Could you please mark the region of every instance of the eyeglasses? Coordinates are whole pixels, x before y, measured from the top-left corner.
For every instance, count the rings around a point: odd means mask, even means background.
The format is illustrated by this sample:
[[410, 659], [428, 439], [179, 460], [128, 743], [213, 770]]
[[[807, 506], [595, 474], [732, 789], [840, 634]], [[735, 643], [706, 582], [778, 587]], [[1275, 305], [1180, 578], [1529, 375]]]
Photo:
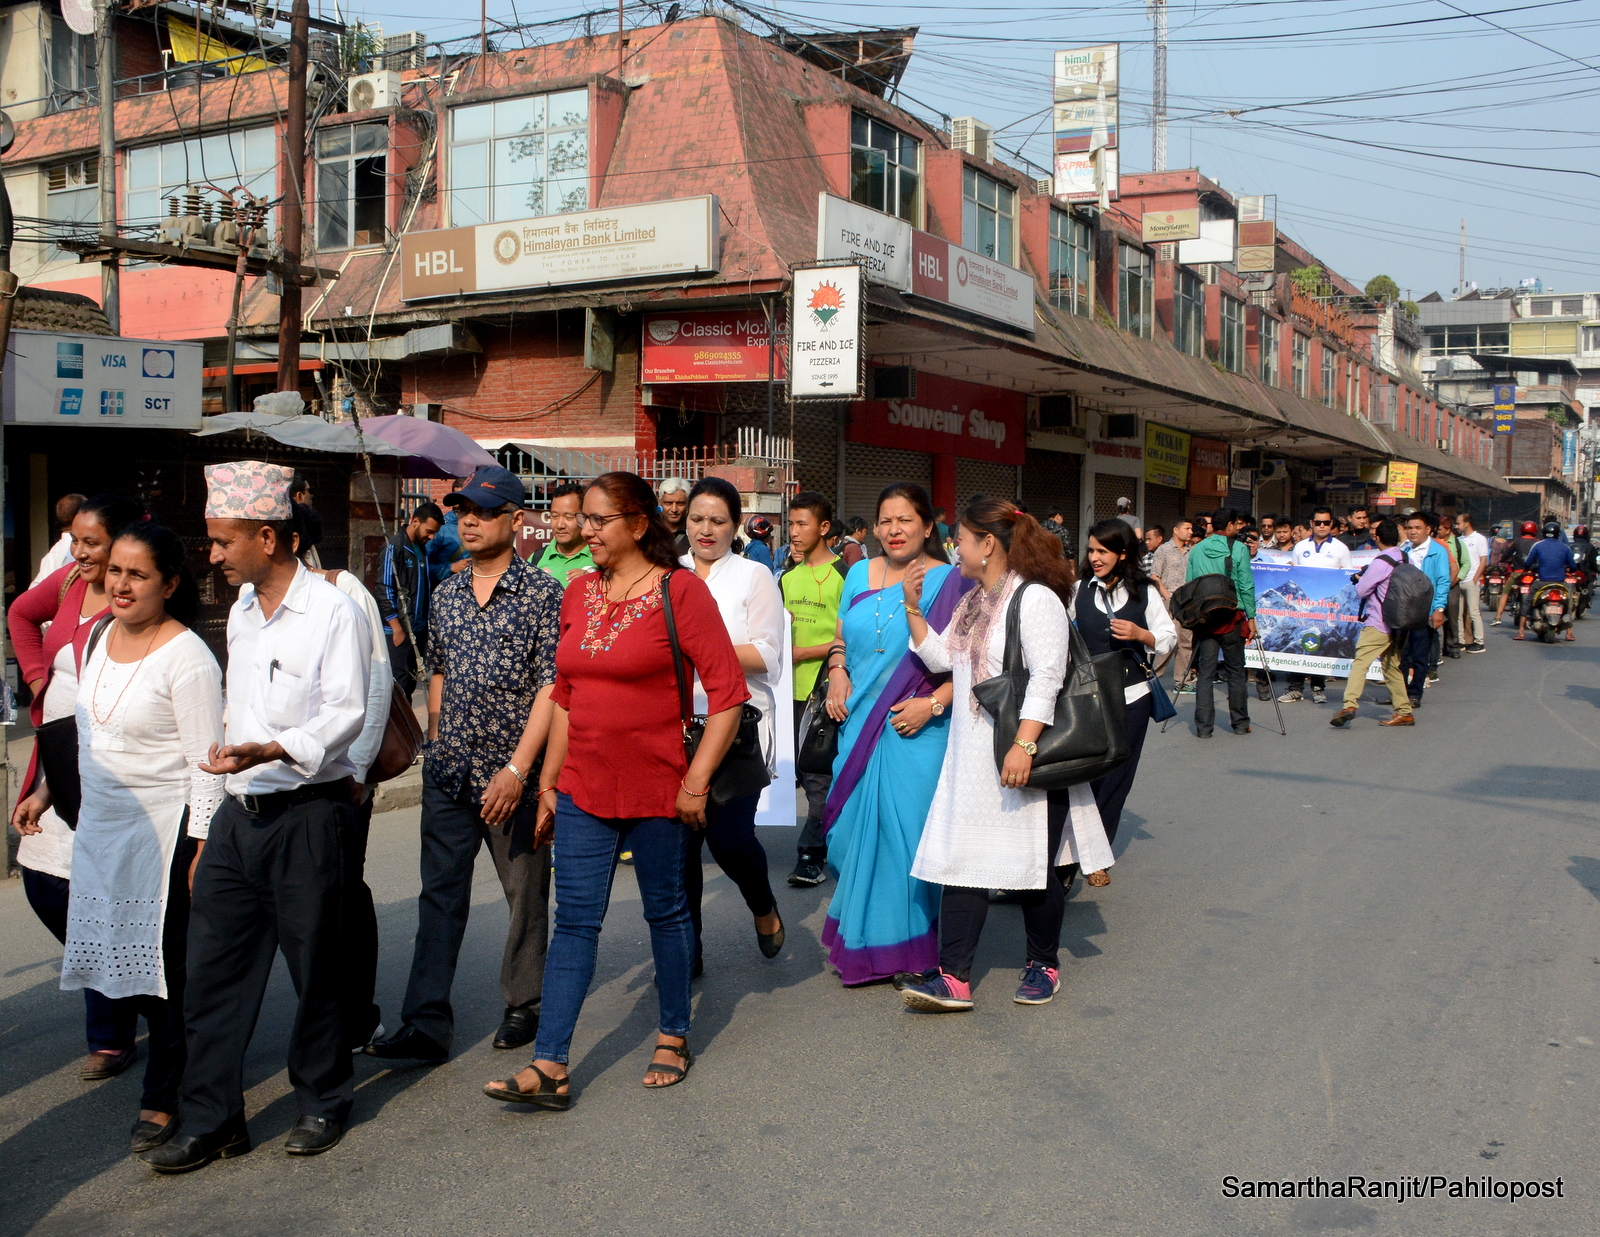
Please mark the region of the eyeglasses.
[[1320, 520], [1315, 519], [1311, 522], [1315, 526], [1331, 526], [1333, 522], [1332, 520]]
[[611, 515], [593, 515], [582, 513], [574, 516], [580, 528], [593, 527], [598, 530], [603, 528], [611, 521], [624, 518], [639, 513], [633, 512], [624, 512]]

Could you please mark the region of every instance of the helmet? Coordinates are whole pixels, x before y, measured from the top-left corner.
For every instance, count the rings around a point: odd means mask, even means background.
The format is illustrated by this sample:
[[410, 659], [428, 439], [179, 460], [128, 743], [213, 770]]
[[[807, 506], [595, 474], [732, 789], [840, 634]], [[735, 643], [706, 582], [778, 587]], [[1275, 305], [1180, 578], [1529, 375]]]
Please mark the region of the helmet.
[[1542, 530], [1544, 538], [1556, 538], [1560, 536], [1561, 530], [1559, 523], [1553, 520], [1545, 523]]
[[1538, 535], [1539, 531], [1537, 525], [1532, 520], [1527, 521], [1523, 521], [1520, 527], [1520, 535], [1527, 537], [1533, 537]]
[[746, 530], [749, 535], [756, 538], [762, 538], [770, 535], [773, 529], [773, 525], [767, 517], [760, 515], [751, 515], [746, 522]]
[[1590, 536], [1590, 528], [1585, 524], [1577, 524], [1572, 531], [1572, 537], [1581, 540], [1588, 540]]

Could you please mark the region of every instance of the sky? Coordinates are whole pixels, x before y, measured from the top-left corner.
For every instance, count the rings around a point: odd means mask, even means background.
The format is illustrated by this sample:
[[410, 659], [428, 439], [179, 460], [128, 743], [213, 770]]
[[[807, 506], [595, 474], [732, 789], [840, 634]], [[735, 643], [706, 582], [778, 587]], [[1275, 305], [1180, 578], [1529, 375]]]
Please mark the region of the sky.
[[[1279, 228], [1358, 285], [1385, 273], [1415, 300], [1434, 290], [1449, 299], [1458, 285], [1459, 231], [1465, 220], [1467, 282], [1488, 290], [1538, 278], [1547, 290], [1600, 290], [1600, 106], [1600, 4], [1580, 0], [1169, 0], [1168, 167], [1195, 167], [1234, 193], [1275, 195]], [[1121, 161], [1124, 174], [1151, 168], [1152, 27], [1145, 0], [1099, 4], [1017, 0], [980, 6], [955, 0], [897, 3], [782, 0], [771, 6], [751, 1], [746, 8], [794, 32], [918, 26], [915, 49], [898, 103], [928, 120], [968, 114], [994, 127], [1004, 162], [1049, 166], [1053, 51], [1108, 42], [1122, 43]], [[420, 29], [439, 39], [474, 38], [480, 22], [475, 10], [441, 21], [436, 0], [357, 0], [345, 17], [379, 23], [387, 34]], [[574, 17], [590, 6], [488, 0], [490, 26], [501, 46], [558, 40], [582, 29], [582, 19], [514, 35], [499, 27]], [[656, 25], [666, 5], [626, 0], [628, 26]], [[614, 10], [592, 20], [596, 29], [615, 28]], [[751, 29], [766, 29], [748, 14], [730, 14]], [[700, 12], [702, 0], [689, 0], [685, 14]]]

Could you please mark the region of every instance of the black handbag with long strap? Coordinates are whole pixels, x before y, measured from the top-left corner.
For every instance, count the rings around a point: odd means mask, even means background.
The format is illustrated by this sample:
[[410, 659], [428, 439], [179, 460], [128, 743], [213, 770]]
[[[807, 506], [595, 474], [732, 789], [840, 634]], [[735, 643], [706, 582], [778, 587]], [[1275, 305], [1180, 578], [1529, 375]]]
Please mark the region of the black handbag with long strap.
[[818, 680], [802, 711], [800, 725], [800, 741], [796, 756], [796, 767], [801, 774], [831, 775], [837, 755], [841, 723], [828, 714], [825, 707], [828, 690], [828, 676], [819, 673]]
[[[1031, 788], [1052, 790], [1092, 781], [1113, 771], [1127, 760], [1129, 754], [1125, 698], [1126, 660], [1119, 651], [1092, 658], [1075, 624], [1069, 624], [1070, 665], [1055, 705], [1054, 722], [1039, 735], [1028, 784]], [[1030, 674], [1024, 660], [1020, 634], [1020, 599], [1031, 581], [1022, 582], [1008, 604], [1004, 659], [1001, 673], [973, 686], [973, 696], [995, 721], [994, 750], [997, 770], [1001, 770], [1015, 740]]]
[[[739, 727], [733, 743], [713, 775], [708, 793], [708, 804], [720, 806], [763, 790], [771, 781], [760, 738], [761, 711], [747, 703], [742, 708]], [[664, 614], [677, 684], [686, 758], [691, 764], [703, 738], [706, 718], [692, 715], [692, 700], [670, 599], [670, 588], [673, 571], [669, 570], [661, 583]]]
[[[39, 766], [52, 797], [52, 807], [57, 816], [72, 830], [76, 830], [81, 804], [81, 785], [78, 760], [79, 754], [79, 739], [75, 711], [39, 727], [35, 734]], [[80, 676], [111, 620], [109, 615], [97, 621], [91, 631], [79, 666]]]

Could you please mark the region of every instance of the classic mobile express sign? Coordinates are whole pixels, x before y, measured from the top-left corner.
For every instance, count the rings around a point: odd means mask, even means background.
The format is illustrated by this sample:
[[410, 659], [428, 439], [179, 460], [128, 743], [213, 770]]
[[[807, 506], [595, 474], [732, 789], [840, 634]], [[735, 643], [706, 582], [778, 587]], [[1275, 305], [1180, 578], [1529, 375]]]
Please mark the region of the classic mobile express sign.
[[716, 272], [719, 261], [717, 198], [708, 196], [448, 229], [403, 234], [401, 246], [402, 294], [406, 300], [518, 289], [568, 285], [645, 277]]
[[[644, 316], [641, 382], [648, 384], [711, 382], [765, 382], [769, 376], [768, 324], [765, 313], [760, 308], [731, 311], [703, 311], [675, 314], [652, 314]], [[778, 324], [779, 348], [771, 359], [771, 376], [779, 380], [786, 378], [785, 325], [780, 316]]]
[[918, 371], [915, 398], [857, 402], [851, 405], [847, 439], [852, 442], [920, 452], [941, 453], [1011, 465], [1024, 464], [1026, 445], [1026, 399], [1021, 393]]
[[39, 425], [148, 427], [189, 430], [201, 428], [201, 392], [203, 344], [193, 342], [146, 340], [13, 329], [5, 361], [3, 391], [4, 419], [7, 423]]

